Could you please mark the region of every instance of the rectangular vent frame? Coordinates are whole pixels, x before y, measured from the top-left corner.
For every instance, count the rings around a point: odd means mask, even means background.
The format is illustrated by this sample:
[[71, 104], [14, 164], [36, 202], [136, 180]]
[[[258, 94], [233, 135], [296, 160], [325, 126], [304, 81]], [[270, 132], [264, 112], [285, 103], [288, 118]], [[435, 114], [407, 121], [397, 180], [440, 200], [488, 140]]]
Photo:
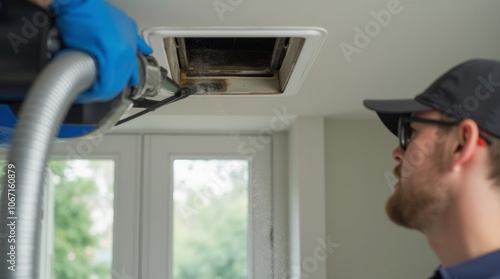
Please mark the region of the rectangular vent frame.
[[[191, 29], [154, 27], [143, 30], [143, 35], [154, 50], [153, 54], [161, 66], [167, 69], [171, 78], [182, 86], [193, 85], [201, 83], [216, 83], [220, 85], [211, 92], [205, 92], [210, 95], [220, 95], [243, 96], [253, 95], [266, 96], [287, 96], [297, 94], [327, 34], [326, 30], [316, 27], [284, 28], [228, 28], [224, 29], [216, 28]], [[274, 46], [271, 52], [269, 47], [262, 49], [241, 46], [243, 44], [252, 45], [251, 41], [265, 39], [265, 44], [269, 45], [269, 39], [274, 39]], [[265, 62], [266, 68], [262, 67], [262, 61], [252, 64], [246, 55], [255, 55], [256, 59], [262, 58], [256, 52], [260, 52], [263, 56], [271, 59]], [[201, 55], [225, 54], [226, 62], [219, 62]], [[225, 52], [227, 39], [238, 43], [241, 47], [235, 47]], [[221, 48], [203, 47], [216, 44]], [[197, 42], [201, 47], [193, 47]], [[248, 65], [241, 65], [247, 61]], [[186, 47], [189, 43], [192, 47]], [[213, 65], [208, 67], [204, 64]]]

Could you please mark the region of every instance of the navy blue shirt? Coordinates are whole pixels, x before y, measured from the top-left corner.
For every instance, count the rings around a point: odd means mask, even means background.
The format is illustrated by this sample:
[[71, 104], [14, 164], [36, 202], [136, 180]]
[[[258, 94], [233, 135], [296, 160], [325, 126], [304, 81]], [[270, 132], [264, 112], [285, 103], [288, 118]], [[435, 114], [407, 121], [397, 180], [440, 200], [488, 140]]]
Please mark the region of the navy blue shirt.
[[460, 264], [448, 267], [447, 268], [441, 267], [438, 268], [435, 273], [430, 279], [500, 279], [500, 250], [498, 250], [487, 254], [473, 259]]

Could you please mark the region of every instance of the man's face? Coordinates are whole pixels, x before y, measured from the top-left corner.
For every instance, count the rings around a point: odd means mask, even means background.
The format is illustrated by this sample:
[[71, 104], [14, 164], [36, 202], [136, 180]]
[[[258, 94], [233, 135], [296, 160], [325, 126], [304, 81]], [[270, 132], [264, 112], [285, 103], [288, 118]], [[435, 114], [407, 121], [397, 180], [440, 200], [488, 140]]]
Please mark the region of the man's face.
[[[399, 180], [395, 187], [394, 193], [388, 200], [386, 204], [386, 211], [390, 219], [395, 223], [402, 226], [413, 229], [424, 230], [439, 216], [440, 216], [449, 203], [447, 188], [443, 182], [443, 178], [445, 173], [445, 150], [443, 144], [447, 137], [438, 126], [430, 124], [414, 122], [410, 124], [413, 131], [411, 141], [405, 152], [398, 146], [393, 152], [393, 157], [398, 163], [394, 171], [395, 175]], [[437, 112], [427, 112], [423, 113], [417, 113], [412, 117], [440, 120], [440, 114]]]

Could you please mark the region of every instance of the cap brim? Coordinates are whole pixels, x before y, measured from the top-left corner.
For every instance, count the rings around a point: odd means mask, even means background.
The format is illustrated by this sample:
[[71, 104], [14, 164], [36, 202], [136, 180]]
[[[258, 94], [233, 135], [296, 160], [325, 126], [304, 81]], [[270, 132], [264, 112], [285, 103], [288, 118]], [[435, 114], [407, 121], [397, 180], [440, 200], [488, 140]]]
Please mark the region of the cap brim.
[[383, 123], [394, 135], [398, 136], [398, 121], [401, 116], [409, 115], [414, 112], [420, 112], [433, 110], [434, 109], [416, 101], [412, 99], [400, 99], [396, 100], [365, 100], [363, 103], [365, 107], [376, 112], [380, 119]]

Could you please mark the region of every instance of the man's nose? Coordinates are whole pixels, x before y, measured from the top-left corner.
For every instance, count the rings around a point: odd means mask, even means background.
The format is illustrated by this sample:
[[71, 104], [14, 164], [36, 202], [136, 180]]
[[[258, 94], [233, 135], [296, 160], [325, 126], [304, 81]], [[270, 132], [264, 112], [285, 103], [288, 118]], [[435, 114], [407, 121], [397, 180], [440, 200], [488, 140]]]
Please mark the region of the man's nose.
[[400, 145], [398, 145], [392, 152], [392, 158], [399, 163], [401, 163], [403, 159], [405, 150], [402, 149]]

